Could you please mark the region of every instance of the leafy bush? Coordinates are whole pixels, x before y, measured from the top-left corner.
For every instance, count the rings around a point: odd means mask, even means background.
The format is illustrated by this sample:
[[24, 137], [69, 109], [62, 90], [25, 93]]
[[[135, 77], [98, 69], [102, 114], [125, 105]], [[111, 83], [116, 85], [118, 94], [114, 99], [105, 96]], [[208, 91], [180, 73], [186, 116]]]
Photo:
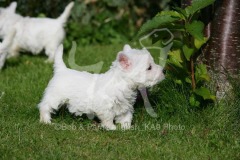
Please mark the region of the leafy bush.
[[[204, 83], [209, 81], [210, 77], [207, 71], [206, 65], [201, 63], [196, 63], [199, 51], [203, 45], [207, 42], [207, 38], [203, 36], [204, 23], [198, 20], [198, 14], [200, 10], [213, 3], [216, 0], [200, 0], [196, 1], [193, 1], [192, 5], [187, 7], [184, 9], [176, 7], [174, 10], [168, 11], [163, 11], [159, 13], [152, 19], [147, 22], [143, 25], [138, 33], [138, 37], [139, 37], [152, 30], [158, 28], [167, 28], [175, 35], [172, 43], [172, 47], [168, 54], [168, 65], [169, 73], [177, 84], [190, 84], [191, 86], [189, 102], [191, 106], [200, 106], [201, 102], [208, 100], [214, 101], [215, 97], [210, 92], [210, 90], [204, 87]], [[152, 38], [152, 43], [155, 43], [159, 40], [161, 43], [165, 42], [166, 37], [157, 33]]]
[[104, 0], [100, 1], [96, 0], [91, 0], [87, 1], [78, 1], [75, 3], [75, 7], [72, 14], [72, 18], [69, 22], [67, 28], [67, 37], [65, 41], [65, 46], [70, 46], [73, 40], [82, 45], [93, 44], [109, 44], [122, 42], [123, 43], [132, 39], [137, 31], [137, 30], [147, 18], [149, 18], [159, 10], [165, 9], [169, 7], [168, 2], [169, 4], [170, 0], [165, 0], [161, 2], [149, 1], [139, 0], [141, 1], [133, 0], [128, 1], [126, 0], [118, 1], [120, 0]]
[[[69, 20], [66, 27], [66, 38], [64, 43], [65, 47], [69, 48], [73, 40], [77, 42], [79, 45], [96, 44], [109, 44], [122, 42], [123, 43], [132, 39], [136, 33], [138, 28], [143, 24], [145, 20], [150, 18], [154, 16], [159, 10], [166, 10], [177, 4], [172, 0], [155, 1], [151, 0], [150, 1], [140, 0], [83, 0], [75, 0], [75, 5], [72, 11], [72, 15]], [[31, 1], [27, 0], [19, 0], [18, 3], [17, 12], [24, 16], [37, 17], [48, 17], [55, 18], [59, 16], [63, 11], [65, 7], [71, 0], [62, 1], [60, 0], [40, 1], [36, 0]], [[4, 7], [9, 5], [13, 0], [3, 0], [5, 1], [0, 1], [0, 5]]]
[[128, 1], [113, 1], [105, 0], [101, 2], [96, 1], [88, 2], [76, 2], [75, 7], [72, 13], [72, 18], [69, 22], [67, 26], [67, 37], [65, 43], [66, 46], [70, 46], [72, 41], [75, 40], [79, 44], [83, 45], [90, 44], [103, 43], [107, 44], [112, 43], [117, 43], [123, 41], [125, 41], [134, 35], [134, 28], [132, 20], [129, 20], [129, 12], [125, 12], [124, 8], [126, 7]]

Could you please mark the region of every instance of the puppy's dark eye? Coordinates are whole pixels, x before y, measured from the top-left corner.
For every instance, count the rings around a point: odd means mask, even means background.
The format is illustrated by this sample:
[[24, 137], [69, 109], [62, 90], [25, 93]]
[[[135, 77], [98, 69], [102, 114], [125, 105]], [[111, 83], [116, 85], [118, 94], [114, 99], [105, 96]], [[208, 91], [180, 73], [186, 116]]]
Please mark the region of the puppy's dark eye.
[[147, 70], [151, 70], [152, 68], [151, 64], [147, 69]]
[[163, 74], [166, 74], [167, 70], [166, 72], [166, 69], [163, 69], [162, 73], [163, 71]]

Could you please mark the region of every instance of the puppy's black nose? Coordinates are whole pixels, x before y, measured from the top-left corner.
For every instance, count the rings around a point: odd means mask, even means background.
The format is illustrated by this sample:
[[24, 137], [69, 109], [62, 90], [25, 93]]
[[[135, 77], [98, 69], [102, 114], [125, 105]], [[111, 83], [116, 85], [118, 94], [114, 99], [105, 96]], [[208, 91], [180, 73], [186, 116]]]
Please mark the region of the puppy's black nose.
[[163, 69], [162, 73], [163, 71], [163, 74], [166, 74], [166, 69]]

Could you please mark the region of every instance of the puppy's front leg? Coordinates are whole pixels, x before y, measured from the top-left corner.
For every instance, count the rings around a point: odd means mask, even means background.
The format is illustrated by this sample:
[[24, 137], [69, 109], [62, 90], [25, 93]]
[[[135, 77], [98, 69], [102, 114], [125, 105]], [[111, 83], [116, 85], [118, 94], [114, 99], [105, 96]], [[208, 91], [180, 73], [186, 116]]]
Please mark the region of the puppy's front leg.
[[50, 113], [49, 109], [45, 108], [41, 107], [43, 108], [40, 108], [40, 122], [48, 124], [52, 123], [51, 122], [51, 111]]
[[59, 45], [60, 44], [55, 44], [57, 45], [53, 44], [55, 45], [51, 44], [45, 48], [46, 56], [47, 54], [48, 58], [45, 62], [46, 63], [53, 63], [54, 61], [55, 53]]
[[114, 114], [112, 112], [108, 111], [107, 112], [99, 114], [97, 114], [98, 118], [101, 120], [101, 127], [105, 128], [107, 130], [116, 130], [116, 127], [113, 122], [114, 118]]
[[17, 44], [15, 43], [13, 43], [9, 50], [9, 55], [8, 53], [7, 58], [12, 58], [20, 56], [19, 55], [19, 48]]
[[115, 118], [116, 122], [116, 123], [120, 123], [121, 124], [121, 128], [125, 130], [126, 129], [130, 129], [131, 128], [132, 116], [133, 118], [132, 113], [133, 112], [129, 111], [125, 113], [120, 115]]
[[47, 57], [49, 58], [43, 62], [48, 63], [53, 63], [54, 61], [55, 60], [51, 57]]
[[13, 54], [18, 55], [17, 49], [13, 50], [11, 47], [10, 52], [6, 49], [4, 48], [5, 49], [0, 49], [0, 68], [1, 70], [4, 65], [7, 58], [12, 57], [14, 56], [12, 56]]
[[0, 70], [1, 70], [5, 63], [7, 55], [7, 52], [2, 52], [4, 53], [0, 53]]

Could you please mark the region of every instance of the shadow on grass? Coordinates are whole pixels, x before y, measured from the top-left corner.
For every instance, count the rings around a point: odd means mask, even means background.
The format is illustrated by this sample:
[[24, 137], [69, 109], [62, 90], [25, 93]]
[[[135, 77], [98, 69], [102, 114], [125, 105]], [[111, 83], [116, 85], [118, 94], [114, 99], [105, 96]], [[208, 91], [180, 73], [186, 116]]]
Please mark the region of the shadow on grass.
[[36, 62], [36, 57], [37, 57], [44, 60], [45, 59], [46, 61], [47, 57], [44, 53], [37, 54], [39, 55], [34, 55], [30, 53], [20, 53], [20, 55], [16, 57], [12, 57], [6, 60], [5, 64], [3, 68], [4, 69], [9, 68], [13, 68], [17, 67], [22, 64], [26, 62], [27, 61], [31, 62], [29, 60], [29, 59], [34, 62], [35, 60]]
[[52, 115], [52, 120], [58, 123], [62, 123], [63, 122], [67, 124], [72, 124], [73, 122], [76, 123], [81, 123], [83, 125], [95, 124], [97, 126], [99, 125], [100, 121], [96, 116], [92, 119], [89, 119], [86, 114], [84, 114], [81, 116], [77, 116], [74, 114], [70, 113], [67, 107], [67, 105], [64, 105], [60, 107], [60, 109], [53, 114]]

